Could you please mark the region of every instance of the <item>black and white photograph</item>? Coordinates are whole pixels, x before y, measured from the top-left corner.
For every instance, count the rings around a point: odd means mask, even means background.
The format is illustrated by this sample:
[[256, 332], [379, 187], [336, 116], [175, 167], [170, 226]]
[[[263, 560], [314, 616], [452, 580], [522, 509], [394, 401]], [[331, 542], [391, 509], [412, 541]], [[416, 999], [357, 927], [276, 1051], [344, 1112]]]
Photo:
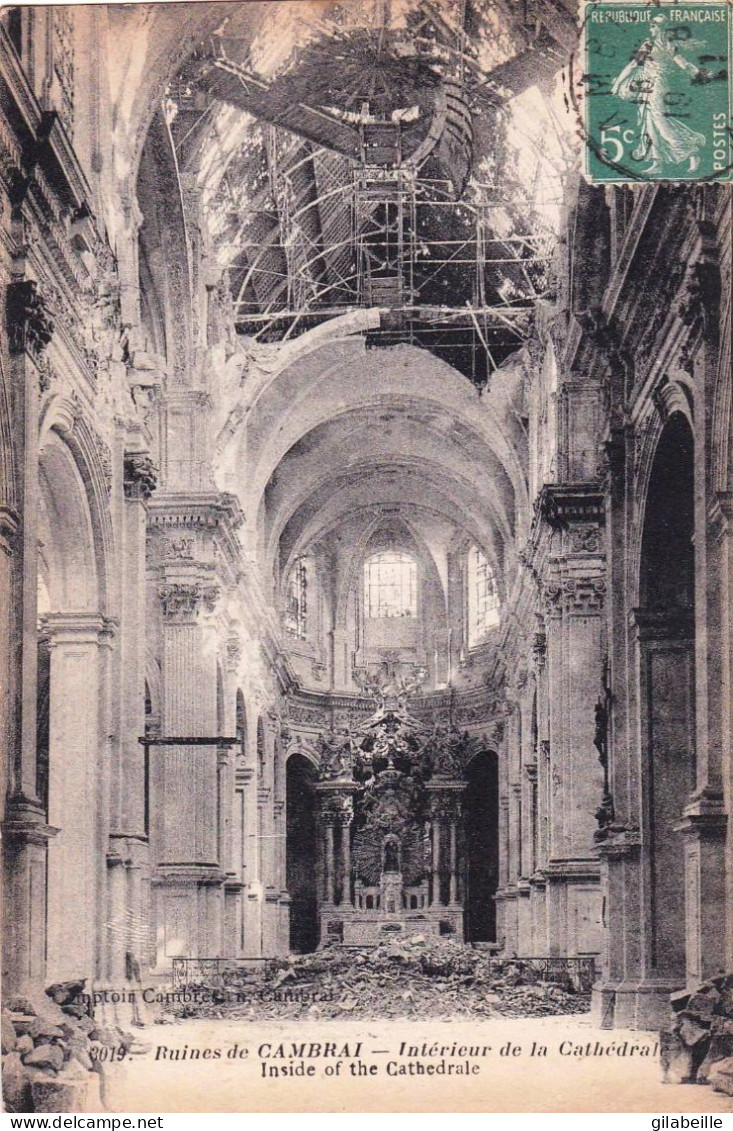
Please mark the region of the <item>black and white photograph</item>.
[[5, 1113], [142, 1113], [131, 1126], [166, 1127], [167, 1113], [305, 1112], [704, 1113], [706, 1119], [733, 1113], [733, 923], [731, 273], [731, 4], [724, 0], [203, 0], [199, 2], [39, 4], [0, 8], [0, 761], [3, 801], [2, 1087]]

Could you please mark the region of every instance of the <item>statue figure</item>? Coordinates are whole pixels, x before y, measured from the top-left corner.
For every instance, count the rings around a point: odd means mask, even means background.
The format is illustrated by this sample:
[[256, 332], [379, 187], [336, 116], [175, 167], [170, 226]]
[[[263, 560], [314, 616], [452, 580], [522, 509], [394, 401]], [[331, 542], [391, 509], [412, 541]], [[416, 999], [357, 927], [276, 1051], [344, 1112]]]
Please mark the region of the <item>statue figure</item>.
[[332, 731], [319, 735], [318, 746], [320, 757], [320, 776], [324, 779], [350, 778], [352, 776], [353, 756], [349, 734], [345, 729], [337, 732]]

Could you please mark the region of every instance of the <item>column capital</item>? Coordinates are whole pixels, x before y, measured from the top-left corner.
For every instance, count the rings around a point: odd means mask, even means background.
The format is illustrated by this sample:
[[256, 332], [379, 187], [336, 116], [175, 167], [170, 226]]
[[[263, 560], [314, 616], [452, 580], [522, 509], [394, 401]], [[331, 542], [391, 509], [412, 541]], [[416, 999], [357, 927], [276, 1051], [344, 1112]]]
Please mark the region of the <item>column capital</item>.
[[123, 481], [125, 499], [147, 502], [156, 488], [158, 473], [148, 452], [125, 452], [123, 466]]
[[563, 614], [583, 616], [600, 614], [603, 608], [607, 586], [605, 577], [599, 574], [582, 574], [555, 581], [544, 588], [545, 613], [551, 617], [558, 617]]
[[114, 621], [104, 617], [98, 612], [79, 611], [64, 613], [47, 613], [41, 619], [41, 635], [49, 647], [71, 643], [75, 644], [86, 643], [91, 644], [108, 643], [114, 635], [116, 625]]
[[162, 603], [164, 620], [168, 622], [179, 623], [194, 622], [201, 607], [208, 612], [213, 612], [221, 591], [218, 585], [203, 583], [197, 580], [176, 582], [172, 581], [158, 587], [158, 596]]

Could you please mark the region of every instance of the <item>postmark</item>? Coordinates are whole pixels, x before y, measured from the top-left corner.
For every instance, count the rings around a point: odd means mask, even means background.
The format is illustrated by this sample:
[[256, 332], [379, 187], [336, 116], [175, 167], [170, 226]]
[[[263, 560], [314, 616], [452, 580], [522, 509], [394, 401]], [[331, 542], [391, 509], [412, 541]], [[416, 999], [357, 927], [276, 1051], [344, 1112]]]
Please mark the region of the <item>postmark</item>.
[[731, 74], [733, 5], [719, 0], [686, 4], [677, 0], [589, 0], [582, 11], [582, 38], [573, 82], [583, 130], [585, 175], [591, 183], [686, 182], [731, 181], [733, 157]]

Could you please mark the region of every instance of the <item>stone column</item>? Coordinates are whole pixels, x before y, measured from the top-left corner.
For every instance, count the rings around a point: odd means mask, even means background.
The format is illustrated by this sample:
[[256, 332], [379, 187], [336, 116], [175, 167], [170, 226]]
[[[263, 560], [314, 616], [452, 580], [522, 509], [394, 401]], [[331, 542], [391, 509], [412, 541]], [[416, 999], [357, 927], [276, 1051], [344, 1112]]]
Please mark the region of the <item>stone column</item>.
[[[225, 847], [221, 865], [226, 875], [224, 888], [223, 947], [225, 956], [235, 958], [241, 956], [243, 927], [243, 884], [242, 873], [244, 853], [243, 836], [243, 798], [240, 772], [243, 768], [243, 755], [240, 745], [228, 748], [222, 790], [223, 815], [225, 830]], [[236, 700], [239, 685], [238, 672], [242, 654], [241, 638], [233, 630], [227, 638], [225, 649], [226, 664], [225, 687], [225, 731], [228, 737], [237, 735]]]
[[456, 904], [457, 900], [457, 821], [455, 817], [451, 817], [449, 828], [450, 875], [449, 901], [451, 905]]
[[[7, 797], [4, 826], [5, 902], [4, 970], [6, 974], [6, 991], [42, 977], [45, 965], [46, 913], [46, 845], [56, 832], [48, 821], [36, 789], [37, 605], [38, 541], [38, 432], [40, 387], [48, 378], [42, 352], [34, 353], [28, 346], [26, 327], [34, 317], [33, 304], [40, 303], [38, 316], [43, 323], [42, 304], [34, 280], [20, 278], [24, 264], [17, 258], [13, 265], [18, 277], [9, 282], [5, 297], [13, 332], [9, 342], [10, 361], [8, 379], [15, 474], [6, 488], [13, 493], [13, 506], [0, 506], [0, 524], [5, 548], [11, 549], [9, 586], [4, 595], [8, 613], [8, 720], [5, 734], [0, 733], [0, 741], [8, 737], [3, 797]], [[23, 220], [16, 220], [16, 239], [19, 249], [25, 242]]]
[[[712, 696], [719, 687], [719, 696], [717, 708], [711, 704], [709, 726], [716, 729], [720, 742], [720, 761], [724, 806], [728, 819], [725, 853], [726, 905], [729, 917], [733, 908], [733, 760], [733, 721], [731, 676], [733, 672], [733, 627], [731, 623], [733, 606], [733, 492], [717, 492], [709, 506], [709, 537], [714, 544], [714, 553], [709, 556], [718, 581], [710, 587], [710, 631], [709, 652], [715, 659], [715, 672], [711, 671]], [[722, 966], [727, 969], [733, 968], [733, 930], [726, 933], [726, 955]]]
[[603, 617], [606, 586], [603, 547], [603, 497], [593, 488], [556, 488], [546, 494], [543, 504], [548, 523], [555, 528], [554, 540], [560, 539], [559, 551], [543, 583], [546, 619], [550, 749], [549, 862], [545, 870], [547, 881], [549, 944], [550, 954], [571, 955], [600, 952], [600, 867], [594, 854], [595, 812], [603, 795], [603, 779], [594, 744], [596, 709], [602, 680], [605, 625]]
[[[154, 803], [160, 814], [160, 840], [157, 845], [158, 923], [158, 963], [165, 968], [173, 956], [209, 957], [220, 953], [221, 885], [224, 878], [218, 858], [217, 800], [217, 746], [164, 746], [151, 749], [155, 784]], [[181, 567], [168, 573], [158, 591], [162, 607], [162, 635], [164, 700], [162, 726], [167, 736], [214, 736], [216, 728], [216, 647], [212, 632], [203, 622], [207, 611], [212, 611], [218, 592], [216, 587], [200, 580], [194, 562], [190, 573]]]
[[636, 999], [642, 976], [642, 909], [644, 897], [641, 873], [641, 844], [639, 795], [641, 791], [638, 759], [630, 756], [637, 743], [636, 730], [638, 671], [633, 661], [634, 641], [626, 603], [629, 544], [627, 485], [633, 475], [635, 448], [632, 429], [617, 426], [605, 446], [608, 463], [606, 518], [607, 567], [610, 593], [620, 596], [608, 602], [608, 671], [612, 684], [612, 704], [604, 704], [600, 686], [599, 704], [612, 707], [605, 724], [609, 782], [609, 797], [599, 797], [597, 811], [603, 822], [595, 832], [596, 852], [601, 862], [602, 905], [602, 943], [599, 977], [593, 991], [594, 1020], [604, 1028], [637, 1025]]
[[441, 853], [441, 822], [436, 812], [433, 816], [431, 825], [432, 829], [432, 848], [431, 871], [431, 905], [437, 906], [441, 904], [440, 877]]
[[324, 827], [325, 854], [324, 859], [325, 866], [324, 871], [324, 902], [329, 905], [334, 904], [334, 832], [331, 813], [323, 813]]
[[[150, 928], [142, 901], [146, 885], [149, 880], [148, 829], [146, 825], [146, 797], [149, 785], [145, 772], [145, 752], [138, 740], [143, 734], [145, 725], [144, 702], [146, 633], [144, 605], [141, 598], [145, 591], [145, 544], [147, 503], [155, 487], [155, 473], [150, 456], [146, 451], [125, 451], [123, 463], [124, 503], [121, 518], [120, 576], [121, 624], [118, 639], [115, 693], [119, 695], [118, 712], [119, 721], [111, 730], [119, 733], [119, 747], [112, 752], [110, 791], [110, 830], [108, 852], [110, 907], [108, 919], [108, 978], [115, 987], [124, 983], [127, 953], [132, 956], [145, 971], [149, 958], [148, 936]], [[129, 882], [126, 869], [135, 869], [135, 878]], [[132, 896], [138, 901], [134, 905], [128, 902]]]
[[100, 778], [100, 691], [101, 675], [100, 646], [105, 625], [99, 613], [50, 614], [45, 621], [51, 657], [49, 820], [60, 832], [48, 847], [48, 881], [47, 980], [51, 982], [97, 977], [97, 929], [102, 911], [98, 896], [104, 859], [97, 820]]
[[242, 815], [242, 858], [241, 863], [243, 886], [242, 924], [242, 955], [253, 957], [261, 955], [261, 926], [260, 905], [263, 895], [259, 872], [257, 782], [253, 747], [247, 743], [248, 761], [237, 767], [237, 783], [241, 793]]
[[350, 907], [353, 906], [351, 879], [351, 826], [353, 818], [353, 812], [344, 811], [340, 817], [342, 841], [343, 877], [342, 896], [342, 904]]

